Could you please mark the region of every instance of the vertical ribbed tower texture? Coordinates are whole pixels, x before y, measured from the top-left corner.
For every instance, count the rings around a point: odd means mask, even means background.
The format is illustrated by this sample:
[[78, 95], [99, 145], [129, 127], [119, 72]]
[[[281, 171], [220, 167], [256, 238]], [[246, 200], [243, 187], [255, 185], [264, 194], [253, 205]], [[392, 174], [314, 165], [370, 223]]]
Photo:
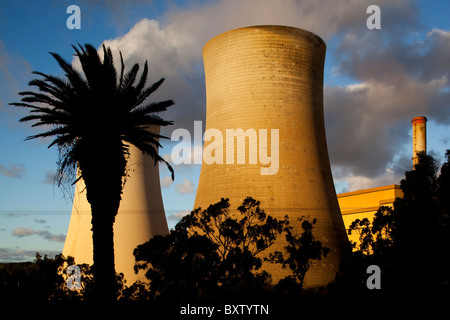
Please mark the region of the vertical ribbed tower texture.
[[[303, 231], [297, 219], [302, 217], [317, 218], [313, 231], [316, 239], [331, 250], [326, 258], [314, 264], [308, 272], [304, 285], [311, 288], [325, 286], [334, 279], [339, 267], [340, 257], [347, 238], [336, 195], [329, 160], [325, 134], [323, 108], [323, 71], [326, 46], [322, 39], [310, 32], [296, 28], [281, 26], [253, 26], [234, 30], [218, 35], [207, 43], [203, 50], [207, 98], [206, 130], [218, 129], [223, 135], [223, 162], [220, 152], [215, 151], [216, 161], [206, 163], [204, 155], [194, 208], [205, 208], [210, 204], [218, 202], [222, 197], [230, 199], [231, 208], [236, 209], [245, 197], [250, 196], [261, 202], [261, 207], [269, 214], [281, 219], [287, 214], [298, 235]], [[238, 163], [239, 143], [235, 143], [233, 164], [225, 147], [231, 143], [226, 138], [226, 129], [242, 129], [246, 134], [255, 129], [258, 135], [257, 146], [247, 138], [245, 144], [245, 163]], [[273, 264], [265, 264], [264, 269], [270, 272], [275, 283], [289, 274], [287, 270]], [[267, 155], [272, 157], [270, 164], [258, 150], [256, 162], [249, 159], [250, 153], [264, 146], [261, 142], [267, 141]], [[271, 250], [284, 250], [285, 238], [280, 236]], [[278, 150], [272, 150], [272, 144], [277, 142], [276, 129], [279, 135]], [[211, 143], [205, 138], [205, 152]], [[263, 136], [261, 129], [267, 129], [267, 137]], [[266, 171], [260, 169], [272, 167]]]
[[[168, 234], [168, 227], [165, 215], [161, 193], [159, 175], [159, 168], [151, 157], [144, 154], [135, 147], [131, 145], [129, 149], [130, 156], [128, 160], [128, 174], [123, 192], [119, 210], [115, 220], [114, 229], [115, 267], [117, 273], [123, 272], [127, 283], [132, 283], [139, 278], [145, 280], [141, 275], [135, 275], [133, 268], [135, 262], [133, 251], [137, 246], [147, 241], [155, 235], [163, 235]], [[64, 256], [73, 256], [77, 264], [86, 263], [93, 265], [93, 253], [91, 215], [91, 209], [86, 197], [85, 186], [83, 180], [79, 180], [76, 185], [72, 213], [63, 251]]]
[[419, 116], [412, 119], [412, 126], [413, 148], [413, 169], [418, 162], [418, 158], [417, 153], [420, 152], [427, 152], [426, 139], [426, 126], [427, 118], [423, 116]]

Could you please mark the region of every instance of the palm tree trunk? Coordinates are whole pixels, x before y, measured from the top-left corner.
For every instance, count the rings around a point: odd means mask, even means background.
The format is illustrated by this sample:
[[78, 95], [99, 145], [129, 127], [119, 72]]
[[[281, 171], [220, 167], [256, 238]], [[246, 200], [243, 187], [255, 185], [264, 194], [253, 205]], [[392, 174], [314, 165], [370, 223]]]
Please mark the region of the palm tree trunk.
[[[115, 217], [119, 209], [122, 191], [122, 178], [125, 174], [126, 160], [121, 145], [118, 146], [99, 143], [88, 149], [89, 152], [84, 153], [87, 157], [80, 167], [86, 185], [87, 199], [91, 206], [92, 220], [93, 252], [94, 297], [96, 301], [101, 302], [110, 303], [116, 300], [117, 296], [117, 285], [115, 272], [114, 251], [114, 225]], [[108, 159], [105, 161], [89, 162], [89, 158], [100, 159]]]
[[114, 246], [114, 235], [113, 231], [114, 219], [114, 214], [91, 205], [92, 209], [92, 220], [93, 242], [93, 257], [94, 263], [93, 267], [94, 283], [94, 297], [96, 302], [101, 302], [110, 303], [116, 300], [115, 275]]

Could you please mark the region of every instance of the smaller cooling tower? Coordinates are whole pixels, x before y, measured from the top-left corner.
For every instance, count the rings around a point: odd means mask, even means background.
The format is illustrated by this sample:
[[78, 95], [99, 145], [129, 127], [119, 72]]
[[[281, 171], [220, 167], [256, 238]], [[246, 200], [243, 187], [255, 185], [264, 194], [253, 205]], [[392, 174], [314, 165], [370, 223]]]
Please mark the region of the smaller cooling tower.
[[[128, 160], [128, 174], [123, 192], [119, 210], [115, 220], [114, 229], [115, 267], [117, 273], [123, 273], [129, 285], [138, 279], [133, 270], [135, 260], [132, 252], [137, 246], [147, 241], [155, 235], [164, 235], [169, 233], [164, 210], [161, 193], [158, 164], [154, 166], [154, 160], [149, 156], [144, 154], [134, 146], [129, 146], [130, 156]], [[83, 180], [79, 180], [76, 185], [71, 217], [63, 252], [64, 256], [73, 256], [77, 264], [87, 263], [93, 265], [93, 252], [91, 216], [91, 209], [86, 197], [85, 186]]]
[[426, 126], [427, 118], [424, 116], [419, 116], [412, 119], [412, 125], [413, 147], [413, 169], [418, 162], [418, 158], [417, 153], [420, 152], [427, 152], [426, 139]]

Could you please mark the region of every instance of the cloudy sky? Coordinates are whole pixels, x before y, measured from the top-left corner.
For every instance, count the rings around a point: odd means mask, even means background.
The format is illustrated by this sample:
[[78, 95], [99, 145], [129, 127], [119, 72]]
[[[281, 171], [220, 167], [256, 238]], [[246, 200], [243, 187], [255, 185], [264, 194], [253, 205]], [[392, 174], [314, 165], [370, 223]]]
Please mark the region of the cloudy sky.
[[[324, 108], [329, 152], [337, 193], [397, 183], [411, 166], [411, 118], [422, 114], [428, 118], [428, 151], [440, 162], [450, 142], [450, 26], [448, 1], [430, 0], [426, 1], [296, 0], [184, 0], [162, 1], [153, 0], [69, 1], [22, 1], [2, 0], [0, 4], [0, 261], [20, 261], [32, 259], [36, 251], [52, 255], [61, 252], [70, 217], [73, 190], [60, 190], [53, 184], [58, 150], [47, 149], [48, 141], [24, 141], [25, 137], [39, 131], [17, 121], [26, 112], [7, 104], [19, 100], [18, 92], [26, 89], [34, 71], [63, 76], [49, 52], [56, 52], [73, 62], [72, 44], [90, 43], [99, 48], [104, 44], [111, 47], [115, 55], [121, 50], [127, 66], [149, 60], [150, 81], [156, 81], [163, 75], [167, 80], [154, 96], [154, 100], [173, 99], [176, 104], [162, 116], [175, 121], [175, 125], [161, 132], [169, 136], [174, 128], [192, 129], [194, 120], [205, 120], [205, 97], [202, 48], [209, 39], [225, 31], [250, 25], [273, 24], [294, 26], [316, 33], [328, 44], [325, 67]], [[172, 182], [165, 167], [161, 167], [161, 183], [167, 218], [170, 226], [193, 207], [200, 169], [200, 165], [176, 166], [176, 180]], [[369, 4], [377, 4], [381, 10], [381, 30], [368, 30], [366, 23], [370, 15], [366, 11]], [[68, 29], [66, 23], [70, 15], [66, 12], [68, 5], [78, 5], [81, 10], [81, 29]], [[174, 143], [166, 142], [160, 152], [168, 158]]]

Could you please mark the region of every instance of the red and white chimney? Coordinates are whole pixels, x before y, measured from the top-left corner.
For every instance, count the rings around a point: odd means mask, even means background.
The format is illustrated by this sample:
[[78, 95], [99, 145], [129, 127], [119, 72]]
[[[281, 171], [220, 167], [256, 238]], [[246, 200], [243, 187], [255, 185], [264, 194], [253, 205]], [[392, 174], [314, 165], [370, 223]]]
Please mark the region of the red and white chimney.
[[427, 118], [424, 116], [413, 117], [412, 121], [413, 153], [412, 161], [413, 159], [413, 169], [418, 162], [418, 158], [417, 153], [420, 152], [427, 152], [426, 141], [426, 126]]

